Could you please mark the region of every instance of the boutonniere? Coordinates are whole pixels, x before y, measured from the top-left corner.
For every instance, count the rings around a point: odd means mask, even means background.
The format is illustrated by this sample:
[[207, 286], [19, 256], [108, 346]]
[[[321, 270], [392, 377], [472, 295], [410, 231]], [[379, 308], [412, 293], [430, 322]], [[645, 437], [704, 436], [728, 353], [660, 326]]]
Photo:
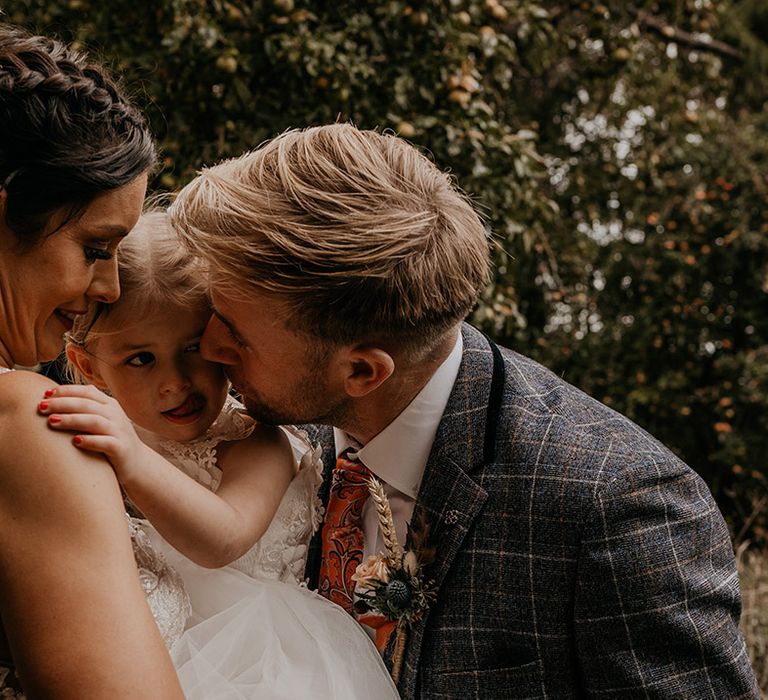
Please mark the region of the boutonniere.
[[430, 528], [423, 511], [419, 511], [413, 525], [409, 525], [405, 550], [398, 542], [390, 505], [380, 481], [372, 477], [367, 482], [371, 498], [375, 506], [386, 552], [367, 557], [357, 568], [351, 579], [357, 584], [356, 592], [358, 597], [355, 606], [359, 621], [376, 630], [376, 646], [383, 652], [392, 633], [396, 632], [396, 637], [392, 660], [392, 677], [397, 684], [405, 646], [407, 631], [411, 625], [422, 618], [436, 598], [433, 582], [425, 579], [423, 569], [435, 559], [435, 548], [428, 545]]

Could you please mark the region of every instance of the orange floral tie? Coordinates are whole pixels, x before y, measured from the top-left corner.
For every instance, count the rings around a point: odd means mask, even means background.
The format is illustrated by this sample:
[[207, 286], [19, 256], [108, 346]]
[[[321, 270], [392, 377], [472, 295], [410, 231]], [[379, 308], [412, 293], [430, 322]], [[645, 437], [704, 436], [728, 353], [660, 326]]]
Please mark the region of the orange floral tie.
[[331, 487], [322, 534], [322, 557], [319, 575], [318, 592], [353, 615], [354, 591], [355, 585], [351, 577], [363, 559], [364, 537], [362, 526], [362, 511], [369, 495], [367, 484], [370, 472], [361, 462], [349, 460], [349, 449], [338, 457], [332, 477]]

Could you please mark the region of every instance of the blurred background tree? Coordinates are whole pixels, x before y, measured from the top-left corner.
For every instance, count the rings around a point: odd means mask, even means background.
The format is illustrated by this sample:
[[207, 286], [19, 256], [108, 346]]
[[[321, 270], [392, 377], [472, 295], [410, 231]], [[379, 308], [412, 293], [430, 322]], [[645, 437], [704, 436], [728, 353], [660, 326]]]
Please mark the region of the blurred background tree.
[[349, 119], [363, 128], [388, 128], [429, 151], [440, 166], [449, 168], [486, 217], [495, 239], [495, 277], [473, 319], [503, 344], [536, 358], [659, 437], [705, 477], [738, 540], [768, 541], [768, 469], [768, 222], [764, 216], [768, 195], [768, 4], [760, 0], [681, 0], [670, 2], [463, 0], [354, 0], [156, 0], [149, 4], [125, 0], [0, 0], [8, 20], [80, 43], [112, 64], [150, 115], [165, 159], [153, 189], [173, 191], [187, 182], [201, 166], [240, 153], [287, 128]]

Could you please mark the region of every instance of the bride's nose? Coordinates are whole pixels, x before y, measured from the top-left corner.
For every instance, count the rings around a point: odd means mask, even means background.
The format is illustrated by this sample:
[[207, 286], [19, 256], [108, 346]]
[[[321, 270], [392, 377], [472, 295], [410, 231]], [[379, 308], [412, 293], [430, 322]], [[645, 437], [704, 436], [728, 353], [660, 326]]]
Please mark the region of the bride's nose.
[[100, 261], [95, 264], [94, 274], [86, 294], [92, 300], [107, 303], [111, 303], [117, 300], [120, 295], [120, 287], [118, 275], [117, 256], [115, 255], [111, 260]]

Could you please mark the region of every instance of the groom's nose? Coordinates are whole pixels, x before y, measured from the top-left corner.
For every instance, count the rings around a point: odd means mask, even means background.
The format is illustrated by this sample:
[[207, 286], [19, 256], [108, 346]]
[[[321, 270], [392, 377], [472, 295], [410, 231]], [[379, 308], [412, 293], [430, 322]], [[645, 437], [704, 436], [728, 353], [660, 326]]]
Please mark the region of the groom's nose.
[[200, 340], [200, 353], [205, 360], [230, 365], [238, 363], [238, 355], [236, 346], [227, 327], [214, 314], [210, 319]]

